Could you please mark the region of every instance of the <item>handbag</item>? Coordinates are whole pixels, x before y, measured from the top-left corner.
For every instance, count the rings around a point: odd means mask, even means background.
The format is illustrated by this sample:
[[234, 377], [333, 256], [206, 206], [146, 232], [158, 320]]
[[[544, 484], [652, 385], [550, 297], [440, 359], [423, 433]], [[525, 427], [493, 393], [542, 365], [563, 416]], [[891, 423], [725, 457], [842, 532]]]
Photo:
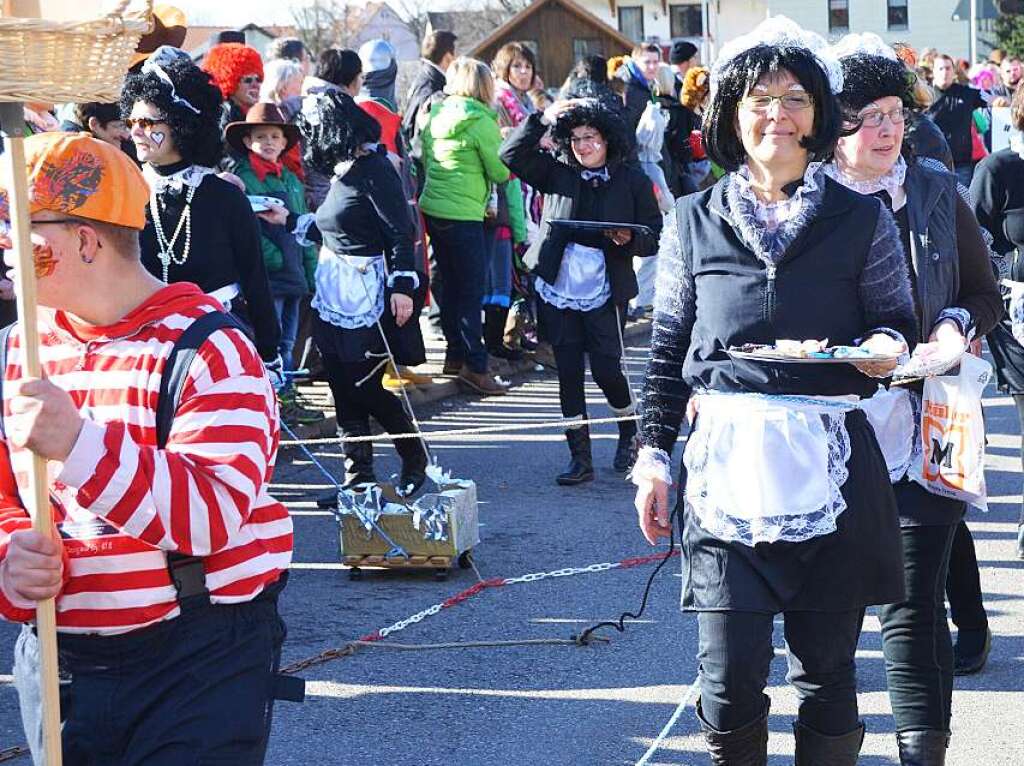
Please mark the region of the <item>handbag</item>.
[[391, 307], [391, 298], [395, 293], [395, 289], [389, 286], [385, 288], [385, 304], [381, 322], [384, 333], [396, 363], [405, 366], [414, 366], [425, 363], [426, 359], [425, 345], [419, 323], [419, 317], [425, 302], [428, 284], [427, 275], [416, 269], [419, 284], [412, 294], [413, 309], [409, 319], [401, 328], [397, 325]]

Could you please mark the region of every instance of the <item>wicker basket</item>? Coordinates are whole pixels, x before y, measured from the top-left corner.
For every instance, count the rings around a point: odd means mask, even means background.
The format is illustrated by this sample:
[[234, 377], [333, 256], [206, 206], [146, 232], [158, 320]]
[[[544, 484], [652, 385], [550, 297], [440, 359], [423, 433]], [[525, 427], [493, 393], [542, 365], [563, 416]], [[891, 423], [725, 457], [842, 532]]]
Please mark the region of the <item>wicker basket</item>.
[[72, 102], [114, 102], [119, 99], [123, 81], [141, 37], [151, 29], [153, 0], [119, 0], [117, 6], [103, 18], [78, 21], [55, 21], [43, 19], [0, 17], [0, 101], [57, 103]]

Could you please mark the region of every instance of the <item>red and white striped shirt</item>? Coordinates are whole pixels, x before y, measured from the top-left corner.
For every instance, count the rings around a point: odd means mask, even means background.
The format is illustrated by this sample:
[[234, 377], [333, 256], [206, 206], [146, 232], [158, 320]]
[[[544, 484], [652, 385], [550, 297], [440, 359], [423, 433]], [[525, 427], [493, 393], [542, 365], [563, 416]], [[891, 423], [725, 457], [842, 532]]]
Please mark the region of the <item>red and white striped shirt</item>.
[[[112, 327], [98, 328], [80, 324], [60, 312], [40, 321], [42, 363], [45, 377], [69, 392], [85, 420], [81, 433], [65, 463], [48, 464], [54, 513], [66, 553], [64, 587], [56, 602], [58, 630], [69, 633], [120, 634], [177, 616], [179, 611], [167, 568], [166, 552], [175, 551], [203, 558], [211, 601], [222, 604], [250, 601], [289, 568], [294, 533], [288, 511], [268, 494], [280, 434], [276, 398], [261, 361], [250, 341], [238, 329], [219, 329], [201, 346], [189, 371], [165, 450], [157, 449], [155, 422], [161, 375], [175, 341], [195, 318], [220, 306], [188, 282], [165, 287]], [[32, 526], [17, 493], [27, 491], [28, 452], [7, 443], [0, 443], [0, 563], [4, 557], [11, 532]], [[23, 623], [34, 618], [34, 609], [19, 608], [0, 587], [0, 616]], [[16, 331], [10, 337], [5, 381], [21, 378], [19, 342]], [[5, 420], [12, 419], [7, 400], [11, 387], [5, 386]]]

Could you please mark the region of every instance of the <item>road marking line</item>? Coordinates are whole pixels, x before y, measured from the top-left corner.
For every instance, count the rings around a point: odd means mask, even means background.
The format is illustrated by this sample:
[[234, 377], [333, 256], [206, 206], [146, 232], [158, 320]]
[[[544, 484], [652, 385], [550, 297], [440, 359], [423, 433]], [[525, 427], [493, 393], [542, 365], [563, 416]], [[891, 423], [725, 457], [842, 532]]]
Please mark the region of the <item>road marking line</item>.
[[646, 766], [651, 758], [660, 748], [661, 744], [675, 725], [684, 710], [691, 704], [695, 703], [697, 695], [699, 691], [700, 677], [698, 676], [690, 686], [671, 717], [647, 751], [635, 766]]

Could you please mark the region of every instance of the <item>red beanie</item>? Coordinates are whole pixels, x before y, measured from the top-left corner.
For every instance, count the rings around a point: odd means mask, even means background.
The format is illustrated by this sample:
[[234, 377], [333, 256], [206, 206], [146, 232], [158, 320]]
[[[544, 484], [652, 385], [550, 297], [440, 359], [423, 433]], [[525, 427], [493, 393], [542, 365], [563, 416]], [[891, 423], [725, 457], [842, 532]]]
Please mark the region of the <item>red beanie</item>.
[[240, 43], [221, 43], [210, 48], [203, 60], [202, 68], [212, 76], [214, 83], [220, 90], [225, 101], [229, 100], [236, 90], [242, 77], [249, 75], [256, 74], [262, 78], [264, 74], [262, 58], [257, 50]]

